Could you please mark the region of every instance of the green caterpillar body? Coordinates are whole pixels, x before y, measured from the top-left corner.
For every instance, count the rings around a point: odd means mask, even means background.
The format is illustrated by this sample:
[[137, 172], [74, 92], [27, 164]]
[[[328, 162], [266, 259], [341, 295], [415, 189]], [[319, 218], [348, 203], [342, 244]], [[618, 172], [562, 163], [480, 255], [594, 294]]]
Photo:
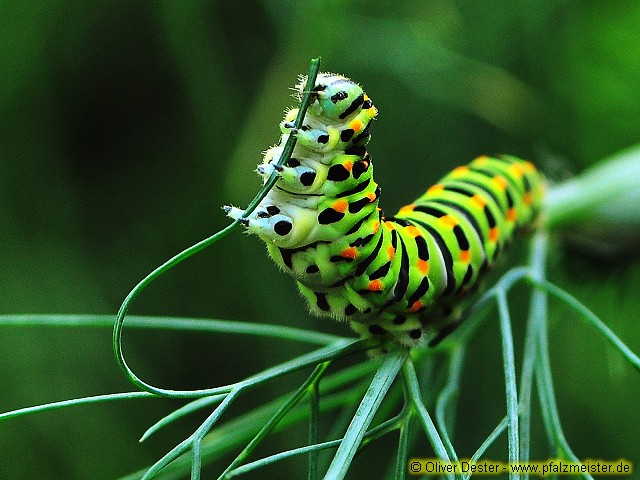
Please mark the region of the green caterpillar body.
[[[355, 82], [338, 75], [321, 73], [317, 78], [310, 107], [299, 131], [292, 124], [299, 110], [289, 110], [281, 124], [281, 146], [293, 134], [298, 139], [291, 159], [282, 167], [275, 165], [282, 152], [282, 146], [271, 147], [257, 171], [266, 178], [275, 170], [279, 178], [276, 185], [243, 223], [249, 231], [265, 241], [270, 255], [279, 266], [295, 278], [312, 311], [316, 314], [349, 321], [352, 327], [363, 336], [380, 336], [413, 346], [427, 339], [439, 338], [459, 318], [460, 304], [465, 294], [477, 288], [479, 278], [494, 262], [511, 238], [515, 229], [532, 224], [540, 208], [544, 183], [532, 163], [508, 156], [497, 158], [479, 157], [466, 166], [457, 167], [413, 203], [404, 207], [393, 217], [385, 217], [378, 206], [380, 189], [373, 179], [373, 165], [365, 147], [369, 139], [369, 127], [377, 112], [370, 99]], [[234, 207], [224, 207], [232, 218], [240, 218], [244, 211]], [[301, 96], [304, 81], [297, 89]]]

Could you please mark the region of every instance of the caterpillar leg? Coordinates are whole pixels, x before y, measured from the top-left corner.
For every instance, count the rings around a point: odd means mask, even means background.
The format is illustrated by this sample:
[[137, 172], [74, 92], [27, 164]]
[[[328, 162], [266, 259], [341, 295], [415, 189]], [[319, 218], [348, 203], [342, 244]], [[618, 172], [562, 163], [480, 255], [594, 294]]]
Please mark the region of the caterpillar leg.
[[463, 311], [461, 307], [457, 306], [453, 308], [448, 305], [441, 305], [431, 310], [425, 315], [416, 314], [412, 315], [405, 314], [389, 315], [384, 314], [373, 320], [365, 323], [357, 322], [351, 322], [352, 328], [362, 336], [367, 337], [373, 336], [382, 340], [392, 339], [396, 342], [411, 348], [424, 343], [432, 347], [441, 342], [461, 324], [468, 315], [468, 309]]
[[289, 171], [291, 167], [282, 166], [270, 163], [262, 164], [257, 166], [256, 171], [260, 176], [264, 177], [268, 177], [275, 171], [278, 177], [282, 177], [285, 170]]
[[294, 135], [302, 145], [316, 152], [328, 152], [334, 150], [340, 141], [340, 132], [335, 128], [327, 126], [326, 130], [322, 128], [315, 128], [308, 126], [303, 126], [299, 129], [295, 128], [293, 122], [284, 120], [281, 124], [281, 130], [283, 134], [287, 134]]
[[284, 148], [280, 146], [276, 146], [268, 149], [264, 156], [263, 163], [259, 165], [256, 170], [259, 175], [266, 178], [275, 172], [279, 179], [278, 186], [290, 193], [300, 194], [298, 193], [309, 194], [314, 193], [323, 187], [327, 178], [329, 166], [335, 158], [335, 154], [324, 154], [317, 152], [313, 154], [305, 152], [304, 157], [299, 159], [293, 156], [287, 161], [285, 165], [278, 165]]
[[[253, 213], [242, 222], [249, 232], [262, 237], [272, 237], [274, 233], [277, 236], [283, 237], [289, 234], [293, 227], [293, 222], [292, 218], [281, 213], [279, 209], [273, 205], [266, 207], [258, 207]], [[222, 207], [227, 213], [228, 216], [234, 219], [238, 219], [244, 214], [244, 210], [229, 206]]]
[[[221, 208], [226, 212], [226, 213], [228, 217], [232, 218], [233, 220], [237, 220], [241, 218], [245, 211], [236, 207], [226, 205]], [[242, 223], [246, 225], [246, 222], [242, 221]]]
[[306, 166], [291, 167], [278, 165], [275, 163], [266, 163], [259, 165], [256, 170], [258, 174], [264, 178], [267, 178], [274, 172], [288, 185], [292, 188], [300, 189], [306, 187], [308, 188], [313, 186], [317, 176], [315, 170]]

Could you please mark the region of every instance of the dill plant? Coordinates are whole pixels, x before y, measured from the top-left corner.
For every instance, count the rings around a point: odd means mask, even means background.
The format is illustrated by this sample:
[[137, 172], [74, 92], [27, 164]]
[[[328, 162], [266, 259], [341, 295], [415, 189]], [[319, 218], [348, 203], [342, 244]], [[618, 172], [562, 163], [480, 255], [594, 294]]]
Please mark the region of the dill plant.
[[[632, 365], [640, 370], [640, 359], [593, 313], [570, 294], [547, 280], [545, 270], [548, 248], [548, 229], [567, 228], [605, 218], [611, 222], [612, 213], [639, 209], [632, 200], [639, 187], [634, 180], [640, 173], [640, 150], [632, 150], [575, 179], [551, 188], [545, 204], [546, 226], [531, 237], [528, 263], [511, 269], [477, 300], [464, 324], [435, 348], [411, 350], [398, 346], [380, 358], [370, 359], [336, 370], [332, 368], [338, 359], [359, 354], [377, 346], [375, 339], [360, 340], [281, 326], [214, 320], [127, 316], [128, 307], [141, 291], [159, 275], [227, 235], [239, 221], [173, 257], [142, 280], [127, 297], [118, 314], [113, 333], [113, 349], [121, 368], [140, 391], [101, 395], [39, 405], [0, 414], [1, 421], [37, 412], [100, 402], [156, 397], [192, 399], [153, 425], [141, 436], [141, 442], [174, 421], [206, 408], [212, 413], [188, 436], [150, 467], [131, 473], [122, 480], [180, 478], [189, 474], [192, 480], [201, 479], [201, 466], [232, 451], [236, 456], [219, 475], [219, 479], [234, 478], [295, 456], [306, 456], [308, 480], [345, 478], [357, 453], [385, 435], [396, 435], [397, 449], [389, 458], [387, 478], [405, 479], [409, 453], [417, 438], [427, 438], [437, 458], [448, 461], [460, 460], [452, 434], [456, 398], [459, 391], [467, 344], [495, 305], [499, 319], [506, 404], [503, 417], [470, 458], [477, 462], [501, 435], [508, 438], [507, 460], [514, 463], [530, 460], [533, 391], [537, 389], [538, 407], [543, 419], [548, 447], [555, 457], [578, 462], [564, 434], [555, 397], [548, 347], [548, 301], [560, 301], [571, 309], [582, 323], [597, 331]], [[268, 337], [315, 345], [319, 348], [229, 385], [197, 390], [172, 390], [153, 386], [140, 378], [128, 367], [122, 347], [124, 319], [128, 328], [180, 330]], [[301, 369], [310, 371], [305, 381], [292, 391], [223, 423], [218, 421], [235, 400], [259, 386]], [[531, 295], [520, 372], [517, 368], [509, 309], [509, 291], [518, 283], [529, 284]], [[40, 325], [68, 327], [86, 326], [111, 327], [114, 320], [108, 316], [1, 315], [0, 325]], [[308, 422], [308, 444], [250, 461], [252, 452], [273, 433], [302, 422]], [[320, 412], [346, 410], [357, 404], [344, 431], [326, 441], [319, 436]], [[418, 371], [434, 364], [436, 356], [444, 360], [444, 377], [440, 385], [425, 382]], [[277, 180], [273, 174], [245, 211], [247, 217]], [[295, 124], [299, 127], [311, 98], [306, 92]], [[290, 156], [296, 139], [291, 136], [279, 163], [284, 164]], [[311, 62], [308, 78], [312, 85], [319, 68], [319, 58]], [[333, 451], [329, 465], [323, 465], [318, 454], [322, 451]], [[445, 474], [448, 479], [469, 478], [470, 474]], [[388, 405], [382, 406], [384, 400], [398, 409], [394, 415]]]

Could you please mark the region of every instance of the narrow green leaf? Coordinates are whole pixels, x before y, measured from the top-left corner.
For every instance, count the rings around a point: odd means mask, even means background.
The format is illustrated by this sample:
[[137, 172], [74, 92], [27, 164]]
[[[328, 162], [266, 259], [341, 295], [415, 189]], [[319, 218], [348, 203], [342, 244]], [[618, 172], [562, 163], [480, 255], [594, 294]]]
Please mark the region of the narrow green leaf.
[[[414, 366], [410, 361], [405, 361], [403, 368], [403, 376], [411, 403], [415, 409], [422, 424], [425, 432], [432, 446], [437, 457], [446, 462], [450, 462], [450, 458], [442, 440], [421, 398], [420, 390]], [[451, 480], [455, 477], [451, 474], [444, 475]]]
[[171, 413], [158, 421], [144, 432], [139, 441], [143, 442], [153, 434], [162, 428], [179, 419], [194, 412], [207, 407], [222, 400], [226, 397], [226, 394], [220, 394], [218, 395], [204, 397], [193, 401], [175, 410]]
[[[547, 308], [547, 297], [545, 292], [535, 289], [532, 293], [526, 329], [519, 397], [520, 427], [520, 461], [527, 462], [530, 458], [530, 443], [531, 433], [530, 429], [531, 419], [531, 401], [533, 385], [533, 378], [537, 354], [539, 331], [540, 327], [546, 324]], [[547, 237], [546, 232], [540, 231], [532, 238], [529, 262], [531, 269], [531, 278], [538, 280], [543, 280], [545, 276], [545, 265], [547, 249]], [[527, 472], [523, 476], [523, 480], [527, 480], [529, 476]]]
[[448, 381], [436, 400], [436, 421], [445, 446], [450, 457], [453, 461], [457, 461], [458, 457], [452, 443], [447, 431], [446, 413], [452, 399], [456, 397], [459, 389], [464, 355], [464, 351], [463, 347], [458, 347], [453, 349], [449, 360]]
[[[314, 444], [289, 450], [272, 455], [230, 470], [224, 478], [228, 479], [285, 459], [298, 455], [315, 452], [339, 446], [344, 439], [336, 440]], [[397, 416], [384, 422], [378, 426], [366, 432], [364, 436], [362, 445], [365, 445], [364, 440], [373, 440], [394, 430], [399, 428], [406, 418], [406, 412], [403, 412]]]
[[345, 476], [365, 433], [381, 403], [408, 355], [408, 351], [403, 349], [393, 351], [387, 354], [372, 381], [370, 386], [354, 416], [327, 472], [325, 478], [340, 480]]
[[597, 329], [633, 366], [640, 370], [640, 359], [623, 341], [619, 339], [611, 329], [590, 310], [569, 293], [553, 284], [547, 281], [536, 281], [531, 278], [531, 282], [538, 287], [566, 303], [573, 309], [580, 314], [580, 318]]
[[[539, 341], [538, 358], [535, 371], [539, 397], [544, 421], [550, 443], [555, 450], [557, 455], [577, 463], [578, 459], [569, 446], [563, 432], [557, 407], [554, 390], [551, 372], [548, 348], [548, 340], [546, 320], [546, 316], [538, 319], [542, 324], [539, 331]], [[581, 475], [586, 479], [591, 480], [594, 479], [588, 474]]]
[[[485, 440], [478, 449], [472, 456], [469, 463], [477, 463], [485, 452], [502, 433], [507, 429], [508, 421], [508, 417], [505, 416], [492, 432]], [[464, 474], [463, 479], [467, 480], [472, 476], [472, 472]]]
[[99, 395], [61, 401], [17, 409], [8, 412], [0, 413], [0, 421], [35, 413], [60, 409], [74, 406], [110, 402], [116, 400], [125, 400], [143, 398], [156, 398], [158, 397], [148, 392], [126, 392], [119, 393]]
[[[255, 335], [321, 345], [326, 345], [350, 339], [344, 337], [285, 326], [239, 321], [197, 318], [134, 316], [127, 316], [127, 327], [132, 328], [178, 331], [191, 331], [230, 334]], [[34, 315], [0, 315], [0, 326], [23, 326], [28, 327], [39, 326], [72, 328], [73, 327], [87, 328], [91, 327], [108, 328], [113, 328], [115, 318], [111, 315], [73, 314], [51, 315]]]
[[266, 466], [291, 457], [308, 453], [317, 452], [321, 450], [337, 447], [339, 446], [342, 440], [338, 438], [338, 440], [329, 441], [298, 448], [292, 449], [276, 454], [248, 463], [229, 472], [226, 478], [232, 478]]
[[315, 386], [329, 366], [331, 362], [324, 362], [316, 367], [312, 373], [307, 379], [287, 401], [283, 403], [277, 411], [264, 425], [258, 433], [230, 464], [220, 476], [219, 479], [225, 479], [227, 473], [235, 468], [243, 462], [278, 424], [282, 419], [309, 391], [309, 387]]
[[408, 441], [410, 430], [411, 420], [411, 416], [407, 416], [400, 429], [398, 444], [398, 449], [396, 455], [396, 462], [395, 467], [394, 480], [404, 480], [406, 477], [408, 458]]
[[[510, 463], [514, 464], [519, 461], [519, 430], [518, 425], [519, 421], [517, 389], [515, 367], [515, 358], [510, 317], [505, 291], [498, 291], [497, 298], [500, 322], [505, 380], [506, 403], [507, 407], [508, 433], [508, 458]], [[518, 476], [510, 472], [509, 478], [514, 479]]]
[[[310, 407], [309, 430], [309, 444], [313, 445], [318, 443], [318, 439], [319, 417], [320, 409], [319, 405], [320, 401], [320, 394], [318, 381], [312, 384], [309, 399]], [[317, 451], [309, 451], [308, 464], [308, 480], [318, 480], [318, 456]]]

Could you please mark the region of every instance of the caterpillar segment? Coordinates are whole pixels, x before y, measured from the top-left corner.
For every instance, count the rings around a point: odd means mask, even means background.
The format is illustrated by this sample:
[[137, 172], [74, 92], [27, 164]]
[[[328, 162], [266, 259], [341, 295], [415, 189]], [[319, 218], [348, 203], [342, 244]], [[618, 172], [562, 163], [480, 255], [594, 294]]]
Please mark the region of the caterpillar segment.
[[[274, 171], [279, 180], [252, 214], [243, 222], [249, 232], [258, 235], [267, 245], [269, 254], [279, 267], [293, 276], [313, 313], [349, 322], [354, 330], [365, 337], [374, 336], [412, 346], [443, 337], [459, 319], [466, 297], [477, 288], [480, 277], [491, 267], [510, 240], [515, 230], [532, 224], [540, 211], [544, 183], [532, 163], [508, 156], [494, 157], [483, 156], [453, 170], [414, 202], [404, 207], [393, 217], [385, 217], [379, 206], [380, 189], [373, 177], [373, 166], [366, 148], [369, 138], [369, 127], [378, 112], [370, 99], [355, 82], [336, 74], [319, 74], [310, 104], [301, 129], [292, 128], [298, 109], [289, 110], [280, 125], [282, 134], [279, 144], [269, 149], [256, 171], [266, 179]], [[297, 136], [296, 148], [285, 166], [276, 166], [289, 135]], [[245, 211], [234, 207], [224, 207], [230, 217], [239, 219]], [[302, 81], [297, 88], [298, 96], [302, 95]]]

